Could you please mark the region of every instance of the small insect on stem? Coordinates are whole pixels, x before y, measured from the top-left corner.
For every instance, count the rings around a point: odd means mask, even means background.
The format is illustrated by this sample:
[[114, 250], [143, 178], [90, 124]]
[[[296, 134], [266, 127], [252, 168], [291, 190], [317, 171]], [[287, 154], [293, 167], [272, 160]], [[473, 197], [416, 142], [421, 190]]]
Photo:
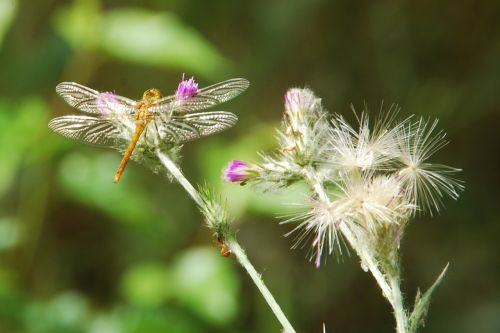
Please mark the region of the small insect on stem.
[[221, 256], [228, 257], [231, 255], [231, 251], [229, 247], [226, 244], [223, 239], [219, 238], [217, 240], [217, 244], [218, 244], [220, 248], [220, 252]]

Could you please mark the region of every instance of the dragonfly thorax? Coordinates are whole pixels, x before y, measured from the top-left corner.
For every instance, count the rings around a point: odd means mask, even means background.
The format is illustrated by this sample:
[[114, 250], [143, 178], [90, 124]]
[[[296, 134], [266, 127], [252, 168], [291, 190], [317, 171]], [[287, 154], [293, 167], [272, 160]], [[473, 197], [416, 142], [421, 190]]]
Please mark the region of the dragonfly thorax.
[[156, 101], [162, 97], [159, 89], [153, 88], [145, 91], [143, 95], [143, 99], [137, 103], [136, 107], [136, 111], [133, 118], [137, 121], [143, 121], [148, 122], [153, 119], [153, 114], [148, 110], [151, 105]]

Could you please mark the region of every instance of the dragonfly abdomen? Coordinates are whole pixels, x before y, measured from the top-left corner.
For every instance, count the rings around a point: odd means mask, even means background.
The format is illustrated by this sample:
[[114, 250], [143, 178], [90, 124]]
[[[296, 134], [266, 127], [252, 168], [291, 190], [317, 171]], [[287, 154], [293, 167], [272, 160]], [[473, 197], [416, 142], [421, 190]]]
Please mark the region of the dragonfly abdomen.
[[135, 148], [137, 143], [147, 124], [147, 122], [139, 119], [136, 123], [136, 127], [134, 133], [127, 149], [124, 154], [120, 164], [115, 175], [114, 180], [115, 183], [118, 183]]

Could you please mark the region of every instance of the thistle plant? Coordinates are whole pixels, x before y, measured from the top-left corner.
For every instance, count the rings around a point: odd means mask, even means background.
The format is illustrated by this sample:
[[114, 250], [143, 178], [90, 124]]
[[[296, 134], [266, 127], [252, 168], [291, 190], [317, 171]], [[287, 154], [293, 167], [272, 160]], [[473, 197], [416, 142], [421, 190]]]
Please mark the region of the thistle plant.
[[227, 181], [252, 184], [267, 191], [280, 191], [297, 182], [305, 182], [311, 190], [303, 204], [307, 210], [282, 221], [296, 226], [288, 233], [296, 238], [293, 247], [310, 244], [309, 258], [319, 268], [324, 254], [341, 254], [346, 242], [358, 256], [363, 270], [370, 271], [393, 309], [398, 333], [415, 333], [424, 322], [432, 293], [446, 273], [447, 265], [432, 286], [423, 294], [418, 292], [412, 310], [405, 308], [400, 286], [401, 278], [400, 242], [410, 221], [418, 214], [434, 214], [441, 211], [444, 197], [457, 199], [464, 186], [453, 176], [459, 169], [429, 162], [429, 158], [447, 144], [444, 131], [437, 131], [437, 122], [411, 117], [396, 122], [399, 107], [393, 106], [387, 111], [380, 113], [372, 124], [366, 111], [357, 116], [358, 126], [353, 128], [341, 115], [329, 115], [323, 108], [320, 100], [311, 90], [294, 88], [285, 94], [285, 111], [277, 137], [279, 148], [273, 154], [261, 154], [261, 161], [253, 164], [237, 160], [230, 162], [224, 173]]
[[[262, 154], [260, 162], [252, 164], [237, 160], [230, 162], [223, 174], [227, 181], [252, 184], [270, 191], [280, 191], [297, 182], [306, 182], [311, 190], [305, 202], [306, 210], [282, 222], [296, 225], [289, 234], [295, 235], [294, 247], [310, 244], [310, 258], [318, 268], [325, 254], [341, 254], [342, 237], [358, 255], [363, 269], [371, 272], [394, 311], [398, 333], [414, 333], [423, 324], [433, 290], [441, 281], [446, 271], [446, 267], [431, 287], [423, 295], [418, 292], [412, 311], [405, 309], [400, 285], [400, 242], [411, 219], [417, 214], [440, 212], [446, 195], [456, 200], [464, 186], [452, 176], [460, 169], [429, 163], [428, 159], [446, 144], [444, 132], [436, 130], [437, 122], [410, 117], [396, 123], [397, 106], [381, 114], [371, 127], [367, 113], [363, 112], [358, 118], [359, 128], [355, 129], [340, 115], [329, 116], [322, 107], [321, 102], [311, 90], [293, 88], [285, 96], [285, 111], [278, 135], [279, 148], [272, 154]], [[237, 118], [234, 114], [222, 111], [195, 112], [226, 101], [236, 96], [248, 87], [248, 80], [232, 79], [201, 89], [193, 78], [186, 81], [183, 77], [174, 95], [162, 98], [158, 89], [147, 89], [142, 100], [137, 102], [111, 93], [101, 93], [75, 83], [61, 83], [56, 90], [69, 104], [91, 115], [85, 116], [63, 116], [51, 120], [49, 127], [64, 136], [117, 149], [124, 154], [119, 170], [120, 176], [129, 158], [145, 164], [158, 173], [165, 173], [182, 186], [198, 206], [224, 257], [234, 256], [247, 272], [281, 324], [284, 332], [291, 333], [295, 331], [238, 242], [231, 227], [232, 220], [227, 211], [225, 201], [206, 186], [195, 187], [186, 179], [178, 165], [177, 156], [184, 142], [217, 132], [235, 124]]]

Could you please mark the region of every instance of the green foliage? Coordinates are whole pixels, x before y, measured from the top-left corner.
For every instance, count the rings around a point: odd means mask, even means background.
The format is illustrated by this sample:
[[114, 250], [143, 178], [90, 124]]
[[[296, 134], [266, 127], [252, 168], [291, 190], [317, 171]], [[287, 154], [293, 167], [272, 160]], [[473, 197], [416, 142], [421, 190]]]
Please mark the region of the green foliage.
[[9, 28], [12, 21], [15, 16], [17, 8], [17, 0], [0, 0], [0, 48], [5, 34]]
[[[117, 167], [120, 159], [118, 154], [105, 151], [100, 151], [93, 154], [72, 153], [65, 156], [61, 163], [60, 178], [61, 187], [64, 189], [68, 196], [72, 197], [81, 202], [98, 208], [113, 217], [122, 222], [134, 224], [149, 221], [168, 219], [168, 216], [160, 216], [158, 211], [154, 206], [152, 201], [146, 190], [128, 182], [123, 182], [120, 187], [113, 183], [112, 178]], [[128, 169], [127, 176], [131, 173]]]
[[230, 261], [220, 256], [213, 246], [203, 248], [195, 248], [182, 253], [172, 264], [167, 266], [163, 263], [140, 264], [130, 269], [123, 277], [122, 286], [123, 293], [128, 303], [138, 307], [157, 308], [170, 301], [174, 300], [187, 308], [205, 321], [218, 324], [223, 324], [232, 321], [239, 308], [238, 301], [238, 284], [233, 267]]
[[98, 0], [75, 0], [72, 4], [58, 9], [53, 19], [53, 23], [55, 28], [58, 32], [73, 48], [86, 50], [98, 47], [100, 38], [102, 18], [101, 20], [100, 4]]
[[118, 9], [105, 14], [103, 22], [101, 46], [104, 51], [112, 56], [133, 62], [184, 69], [210, 77], [214, 77], [216, 73], [224, 69], [228, 64], [199, 34], [181, 23], [174, 15], [165, 13], [158, 13], [137, 9]]
[[155, 264], [142, 263], [128, 270], [123, 278], [122, 287], [124, 295], [128, 302], [133, 305], [145, 307], [156, 307], [160, 305], [171, 296], [174, 291], [168, 270], [164, 264], [157, 263]]
[[71, 292], [66, 292], [58, 295], [49, 301], [37, 301], [30, 303], [26, 311], [25, 318], [28, 331], [35, 333], [48, 333], [56, 331], [63, 333], [84, 332], [84, 328], [89, 317], [89, 307], [86, 299], [79, 294]]
[[[35, 163], [49, 155], [53, 149], [53, 142], [51, 138], [46, 139], [47, 134], [44, 126], [39, 124], [44, 124], [48, 119], [48, 112], [46, 104], [39, 97], [27, 98], [15, 104], [0, 97], [0, 140], [3, 144], [1, 149], [2, 159], [2, 163], [0, 163], [0, 196], [5, 193], [15, 180], [16, 173], [22, 167], [24, 163]], [[44, 145], [37, 145], [44, 139]], [[26, 135], [19, 135], [21, 133]]]
[[22, 297], [19, 290], [18, 276], [13, 270], [7, 267], [0, 266], [0, 322], [5, 321], [9, 322], [16, 321], [21, 321], [25, 310], [25, 301]]
[[[118, 310], [112, 317], [106, 318], [101, 327], [97, 327], [100, 331], [90, 333], [109, 333], [105, 325], [109, 326], [117, 332], [132, 333], [138, 332], [159, 333], [169, 332], [178, 333], [199, 333], [204, 332], [202, 327], [184, 312], [173, 309], [160, 309], [145, 311], [138, 311], [128, 308]], [[117, 323], [121, 323], [118, 327]]]
[[0, 218], [0, 253], [9, 249], [15, 246], [19, 240], [20, 236], [20, 231], [18, 225], [14, 219], [8, 217]]
[[239, 284], [234, 272], [235, 268], [232, 264], [230, 260], [219, 255], [217, 251], [213, 248], [197, 248], [185, 253], [178, 257], [173, 267], [172, 275], [178, 301], [207, 321], [220, 324], [230, 322], [235, 316], [239, 308], [238, 292]]
[[137, 8], [121, 8], [105, 11], [101, 11], [97, 0], [86, 1], [82, 0], [75, 0], [73, 4], [59, 10], [54, 19], [54, 25], [56, 29], [73, 47], [100, 51], [112, 57], [133, 63], [185, 70], [212, 78], [218, 76], [223, 72], [228, 72], [229, 62], [207, 41], [196, 31], [182, 23], [174, 14], [165, 12], [155, 12]]
[[420, 326], [425, 326], [425, 321], [429, 307], [432, 294], [437, 286], [440, 284], [446, 273], [449, 266], [449, 264], [447, 264], [431, 287], [423, 294], [420, 293], [420, 290], [418, 290], [415, 300], [414, 308], [409, 318], [409, 322], [408, 333], [416, 333]]

